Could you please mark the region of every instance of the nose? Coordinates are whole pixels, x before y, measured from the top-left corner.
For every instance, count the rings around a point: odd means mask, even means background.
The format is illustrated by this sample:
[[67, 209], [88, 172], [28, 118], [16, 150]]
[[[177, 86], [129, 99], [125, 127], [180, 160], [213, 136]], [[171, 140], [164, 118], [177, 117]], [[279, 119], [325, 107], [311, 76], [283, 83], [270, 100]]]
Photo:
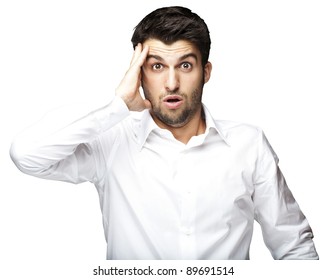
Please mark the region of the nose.
[[165, 87], [167, 91], [173, 92], [179, 89], [179, 79], [178, 74], [175, 69], [169, 69], [169, 73], [168, 71], [166, 81]]

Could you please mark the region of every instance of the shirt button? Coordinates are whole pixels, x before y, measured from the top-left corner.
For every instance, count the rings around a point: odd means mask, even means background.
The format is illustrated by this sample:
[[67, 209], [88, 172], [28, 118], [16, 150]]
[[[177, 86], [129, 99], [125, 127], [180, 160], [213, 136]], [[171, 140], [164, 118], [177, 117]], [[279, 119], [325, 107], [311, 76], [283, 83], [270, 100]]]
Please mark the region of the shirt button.
[[189, 236], [190, 235], [192, 234], [192, 229], [190, 228], [182, 227], [181, 231], [183, 232], [181, 233], [185, 233], [184, 234]]

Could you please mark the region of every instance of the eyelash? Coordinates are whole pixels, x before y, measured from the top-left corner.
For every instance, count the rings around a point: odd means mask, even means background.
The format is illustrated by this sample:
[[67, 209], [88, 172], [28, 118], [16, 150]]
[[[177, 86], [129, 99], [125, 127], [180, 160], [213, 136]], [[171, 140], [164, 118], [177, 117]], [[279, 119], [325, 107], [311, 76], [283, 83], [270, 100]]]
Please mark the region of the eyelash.
[[192, 64], [188, 62], [182, 62], [180, 66], [182, 67], [183, 65], [187, 64], [188, 66], [188, 68], [186, 69], [188, 69], [192, 68]]
[[[152, 65], [152, 69], [155, 70], [161, 70], [163, 67], [163, 65], [159, 63], [156, 63]], [[156, 66], [160, 66], [160, 69], [156, 69]]]
[[[191, 69], [193, 65], [191, 64], [193, 63], [187, 62], [182, 62], [179, 67], [183, 69], [189, 70], [190, 69]], [[163, 69], [162, 68], [164, 67], [164, 65], [160, 63], [156, 63], [152, 65], [152, 69], [155, 71], [159, 71]], [[185, 66], [186, 63], [189, 66], [186, 68], [184, 68], [183, 65]], [[156, 69], [157, 66], [160, 66], [160, 69]]]

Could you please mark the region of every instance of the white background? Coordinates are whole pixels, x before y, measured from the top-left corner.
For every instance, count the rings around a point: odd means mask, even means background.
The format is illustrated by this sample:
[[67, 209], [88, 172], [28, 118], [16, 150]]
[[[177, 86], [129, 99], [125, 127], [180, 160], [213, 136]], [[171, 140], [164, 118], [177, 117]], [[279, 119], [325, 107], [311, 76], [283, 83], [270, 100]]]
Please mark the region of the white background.
[[[128, 67], [132, 52], [130, 40], [135, 25], [148, 13], [158, 7], [173, 5], [185, 5], [205, 19], [211, 32], [212, 41], [211, 60], [213, 67], [211, 80], [205, 87], [204, 101], [216, 118], [246, 122], [262, 127], [280, 159], [280, 166], [294, 195], [308, 219], [315, 235], [315, 243], [321, 260], [313, 264], [308, 262], [290, 262], [286, 265], [271, 261], [271, 256], [263, 243], [259, 227], [255, 227], [250, 262], [235, 262], [240, 272], [232, 279], [245, 279], [265, 276], [266, 279], [307, 276], [316, 279], [324, 279], [327, 253], [326, 204], [327, 118], [325, 97], [327, 93], [327, 1], [310, 0], [240, 1], [152, 1], [148, 0], [130, 1], [35, 1], [8, 1], [0, 1], [0, 127], [1, 131], [0, 160], [0, 279], [92, 279], [92, 269], [99, 264], [108, 265], [113, 264], [104, 261], [106, 248], [97, 194], [94, 187], [88, 183], [77, 185], [41, 180], [22, 174], [11, 161], [9, 155], [10, 144], [15, 134], [36, 121], [48, 111], [63, 105], [79, 102], [92, 103], [102, 106], [110, 100], [117, 85]], [[161, 262], [167, 267], [173, 262]], [[131, 265], [139, 262], [126, 262]], [[127, 263], [115, 262], [122, 265]], [[189, 264], [184, 262], [177, 265]]]

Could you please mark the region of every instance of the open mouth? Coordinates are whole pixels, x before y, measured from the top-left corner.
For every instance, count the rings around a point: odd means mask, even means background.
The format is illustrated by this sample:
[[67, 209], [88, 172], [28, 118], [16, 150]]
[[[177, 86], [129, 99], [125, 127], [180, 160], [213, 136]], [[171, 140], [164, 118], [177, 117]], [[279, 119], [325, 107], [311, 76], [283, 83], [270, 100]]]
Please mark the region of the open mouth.
[[168, 99], [166, 102], [172, 103], [180, 101], [180, 99], [174, 98], [170, 98], [172, 99]]
[[163, 101], [167, 108], [172, 109], [176, 109], [180, 107], [183, 103], [183, 98], [181, 96], [177, 95], [167, 95], [163, 100]]
[[163, 103], [164, 102], [172, 103], [182, 101], [182, 97], [181, 97], [177, 95], [169, 95], [167, 96], [163, 99]]

